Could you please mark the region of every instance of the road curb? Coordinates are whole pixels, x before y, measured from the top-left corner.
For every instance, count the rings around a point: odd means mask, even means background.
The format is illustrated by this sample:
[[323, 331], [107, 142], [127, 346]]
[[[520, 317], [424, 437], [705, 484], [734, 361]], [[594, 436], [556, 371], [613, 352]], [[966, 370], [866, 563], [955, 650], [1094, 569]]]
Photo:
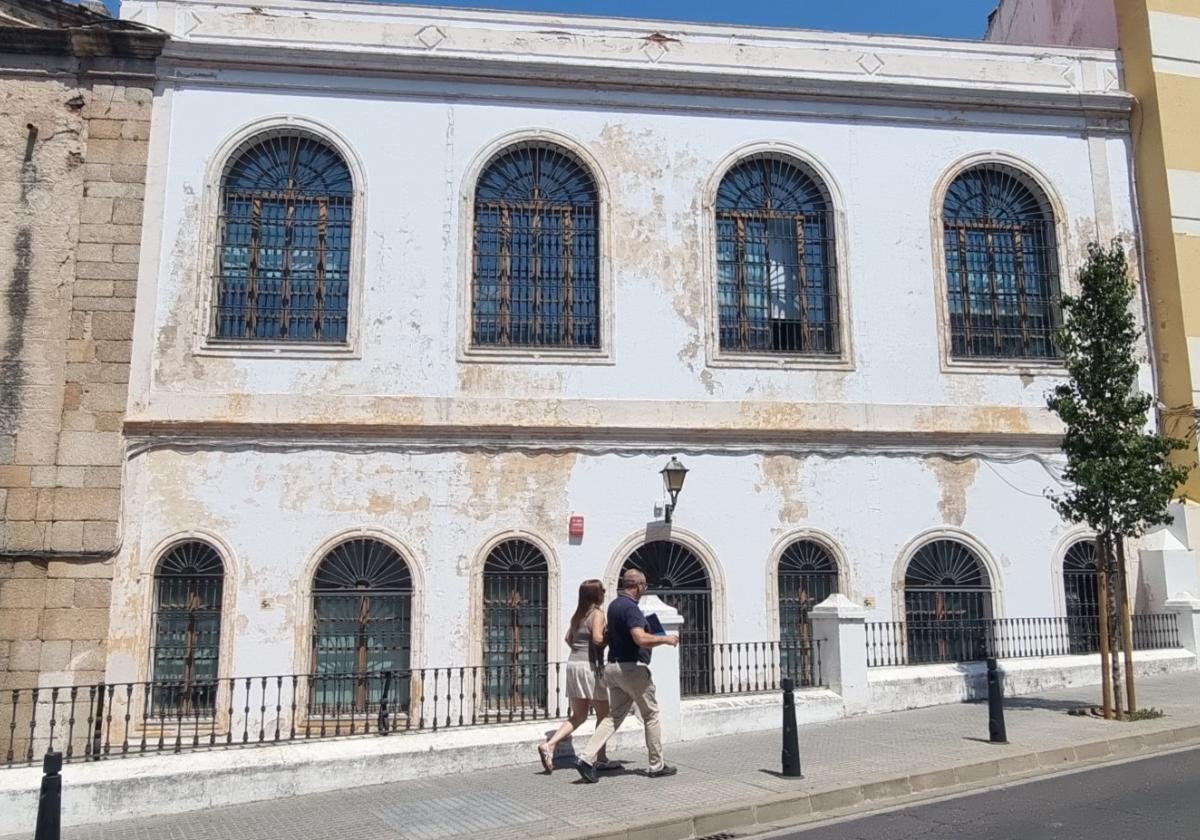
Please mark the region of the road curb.
[[740, 803], [686, 813], [662, 814], [617, 828], [554, 834], [555, 840], [695, 840], [724, 832], [772, 829], [817, 818], [828, 817], [865, 803], [876, 805], [1006, 779], [1024, 779], [1055, 773], [1073, 766], [1150, 754], [1200, 740], [1200, 724], [1141, 734], [1135, 734], [1084, 743], [1076, 746], [1008, 755], [998, 759], [906, 775], [828, 790], [769, 795]]

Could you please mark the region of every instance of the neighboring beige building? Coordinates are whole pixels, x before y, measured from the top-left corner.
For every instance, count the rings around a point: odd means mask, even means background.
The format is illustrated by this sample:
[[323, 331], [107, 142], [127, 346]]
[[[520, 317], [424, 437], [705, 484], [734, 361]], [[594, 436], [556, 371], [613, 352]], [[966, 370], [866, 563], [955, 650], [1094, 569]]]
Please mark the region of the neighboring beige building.
[[122, 422], [125, 408], [155, 60], [167, 38], [162, 33], [57, 0], [0, 0], [0, 233], [0, 549], [0, 688], [95, 681], [102, 677], [110, 600], [111, 558], [119, 546]]

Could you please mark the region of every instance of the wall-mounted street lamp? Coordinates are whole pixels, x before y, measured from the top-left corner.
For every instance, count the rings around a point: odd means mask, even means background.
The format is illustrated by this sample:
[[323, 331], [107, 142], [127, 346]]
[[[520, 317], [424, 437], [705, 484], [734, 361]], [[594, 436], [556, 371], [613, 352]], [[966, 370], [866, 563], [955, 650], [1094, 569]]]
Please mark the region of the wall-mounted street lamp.
[[666, 504], [664, 510], [666, 523], [671, 523], [672, 515], [677, 503], [677, 498], [685, 481], [686, 475], [689, 471], [676, 457], [672, 457], [668, 463], [661, 471], [664, 487], [670, 498], [670, 502]]

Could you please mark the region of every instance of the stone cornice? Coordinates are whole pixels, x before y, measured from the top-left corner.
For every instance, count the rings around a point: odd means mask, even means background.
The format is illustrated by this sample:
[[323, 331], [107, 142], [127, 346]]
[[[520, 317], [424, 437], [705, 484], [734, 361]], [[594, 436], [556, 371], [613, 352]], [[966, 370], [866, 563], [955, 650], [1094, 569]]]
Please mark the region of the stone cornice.
[[127, 0], [122, 14], [169, 31], [174, 39], [163, 54], [172, 73], [191, 66], [199, 68], [311, 70], [328, 75], [376, 75], [746, 97], [834, 100], [875, 104], [1084, 114], [1099, 117], [1125, 117], [1133, 100], [1118, 89], [1119, 66], [1115, 53], [1101, 50], [1042, 49], [974, 42], [655, 22], [297, 0], [268, 0], [252, 5], [221, 0], [162, 2]]

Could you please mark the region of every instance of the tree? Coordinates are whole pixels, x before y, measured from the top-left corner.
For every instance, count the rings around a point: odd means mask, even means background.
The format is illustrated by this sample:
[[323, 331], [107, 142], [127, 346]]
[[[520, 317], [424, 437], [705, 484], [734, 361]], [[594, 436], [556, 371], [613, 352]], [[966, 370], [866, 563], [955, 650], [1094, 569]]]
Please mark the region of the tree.
[[1080, 294], [1063, 298], [1065, 322], [1057, 337], [1069, 379], [1052, 390], [1047, 405], [1066, 425], [1062, 448], [1067, 460], [1065, 492], [1050, 495], [1057, 512], [1069, 521], [1088, 524], [1097, 534], [1100, 627], [1105, 718], [1112, 716], [1111, 697], [1115, 697], [1116, 715], [1121, 718], [1119, 665], [1114, 648], [1116, 625], [1120, 622], [1125, 656], [1125, 680], [1130, 712], [1135, 708], [1132, 667], [1132, 646], [1123, 540], [1142, 535], [1147, 528], [1172, 523], [1167, 507], [1188, 474], [1188, 468], [1172, 462], [1171, 453], [1187, 448], [1184, 441], [1157, 433], [1151, 424], [1150, 411], [1154, 398], [1138, 389], [1139, 356], [1137, 342], [1141, 335], [1132, 310], [1135, 293], [1123, 247], [1115, 240], [1109, 247], [1089, 243], [1087, 259], [1078, 276]]

